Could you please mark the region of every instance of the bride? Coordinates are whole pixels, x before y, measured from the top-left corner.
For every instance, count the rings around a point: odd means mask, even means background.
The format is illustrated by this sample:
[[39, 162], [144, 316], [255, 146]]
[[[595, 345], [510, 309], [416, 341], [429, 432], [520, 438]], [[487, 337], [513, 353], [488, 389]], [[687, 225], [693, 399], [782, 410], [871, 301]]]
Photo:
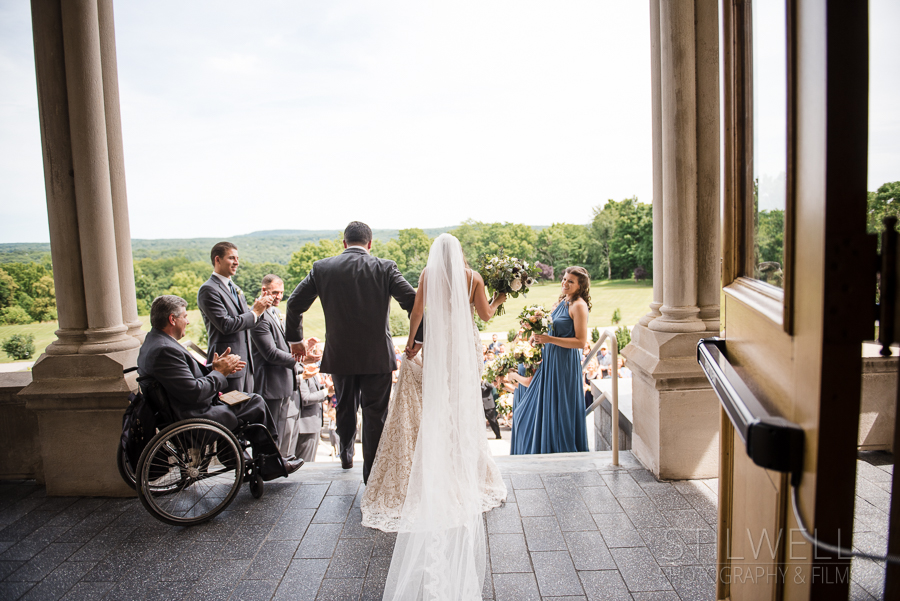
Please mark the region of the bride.
[[[506, 489], [488, 448], [479, 386], [482, 369], [481, 344], [473, 318], [474, 310], [487, 322], [506, 297], [501, 294], [488, 304], [481, 275], [467, 267], [458, 239], [443, 233], [433, 243], [411, 315], [410, 336], [379, 448], [361, 504], [364, 525], [398, 533], [383, 599], [461, 600], [481, 599], [485, 565], [485, 539], [482, 514], [506, 500]], [[417, 361], [414, 335], [423, 316], [427, 316], [423, 361]]]

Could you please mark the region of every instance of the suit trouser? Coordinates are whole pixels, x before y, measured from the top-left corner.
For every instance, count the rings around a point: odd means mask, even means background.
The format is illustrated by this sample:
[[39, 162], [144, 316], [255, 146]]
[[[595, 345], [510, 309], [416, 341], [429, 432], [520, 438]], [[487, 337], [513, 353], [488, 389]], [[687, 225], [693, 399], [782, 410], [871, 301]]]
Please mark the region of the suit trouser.
[[[285, 398], [277, 398], [273, 399], [265, 398], [265, 403], [268, 408], [277, 430], [277, 438], [281, 441], [284, 439], [285, 424], [289, 407], [292, 397], [289, 396]], [[272, 431], [273, 436], [276, 435], [276, 430]]]
[[[241, 423], [248, 424], [259, 424], [265, 426], [274, 437], [277, 428], [263, 399], [258, 395], [253, 394], [249, 400], [228, 407], [229, 411], [237, 421], [238, 425], [232, 424], [230, 419], [217, 419], [215, 414], [208, 417], [234, 431]], [[258, 428], [248, 428], [245, 433], [246, 438], [252, 447], [254, 458], [263, 455], [273, 456], [274, 461], [264, 462], [260, 472], [265, 480], [283, 475], [283, 465], [277, 445], [273, 443], [267, 434]]]
[[390, 397], [392, 374], [390, 372], [381, 374], [365, 374], [343, 375], [332, 374], [337, 401], [336, 412], [336, 432], [340, 441], [340, 454], [343, 462], [351, 461], [353, 457], [356, 428], [356, 417], [358, 408], [362, 406], [362, 429], [363, 481], [367, 481], [381, 437]]

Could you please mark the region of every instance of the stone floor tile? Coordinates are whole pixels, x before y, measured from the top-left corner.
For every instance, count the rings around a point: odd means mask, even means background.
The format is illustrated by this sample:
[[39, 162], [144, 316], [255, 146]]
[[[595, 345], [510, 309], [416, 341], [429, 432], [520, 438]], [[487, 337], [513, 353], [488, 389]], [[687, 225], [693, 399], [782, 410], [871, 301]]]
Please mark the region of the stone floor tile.
[[508, 533], [519, 533], [523, 532], [522, 524], [518, 509], [518, 504], [508, 502], [492, 510], [486, 514], [487, 532], [491, 534]]
[[677, 489], [667, 483], [666, 488], [658, 488], [648, 489], [644, 487], [645, 492], [657, 508], [662, 511], [675, 510], [685, 510], [694, 508], [691, 504]]
[[102, 599], [114, 585], [114, 583], [108, 582], [78, 582], [62, 597], [62, 601], [92, 601]]
[[688, 509], [686, 510], [663, 511], [662, 513], [669, 525], [679, 531], [681, 536], [686, 543], [691, 544], [703, 544], [715, 542], [716, 538], [716, 532], [700, 515], [695, 509]]
[[5, 561], [0, 561], [0, 581], [2, 581], [10, 574], [14, 572], [20, 568], [25, 562], [24, 560], [20, 561]]
[[273, 524], [251, 524], [245, 523], [240, 525], [225, 546], [221, 554], [221, 559], [232, 560], [242, 560], [253, 559], [270, 532], [273, 528]]
[[650, 500], [645, 497], [640, 497], [636, 498], [626, 497], [618, 500], [625, 512], [629, 517], [636, 528], [657, 528], [666, 527], [670, 525], [662, 514]]
[[363, 485], [361, 481], [353, 480], [340, 480], [331, 482], [326, 494], [326, 496], [347, 496], [347, 495], [355, 497], [358, 491]]
[[490, 558], [493, 574], [517, 572], [532, 572], [532, 567], [527, 548], [524, 534], [493, 534], [489, 536]]
[[330, 578], [364, 578], [367, 573], [368, 564], [372, 555], [373, 543], [372, 539], [340, 539], [337, 543], [331, 562], [325, 577]]
[[171, 601], [186, 598], [195, 585], [194, 581], [180, 581], [178, 582], [163, 582], [151, 583], [146, 590], [146, 594], [143, 598], [143, 601]]
[[52, 543], [31, 559], [27, 561], [17, 570], [6, 578], [7, 582], [26, 581], [36, 582], [41, 580], [51, 573], [82, 545], [75, 543]]
[[154, 572], [158, 581], [197, 581], [209, 568], [209, 562], [218, 556], [227, 543], [220, 541], [208, 541], [206, 542], [197, 542], [190, 546], [175, 558], [167, 562], [161, 562]]
[[69, 529], [66, 527], [55, 527], [47, 525], [37, 529], [21, 540], [16, 543], [10, 545], [0, 556], [0, 560], [29, 560], [43, 550], [51, 543], [57, 541], [58, 538]]
[[259, 579], [261, 580], [242, 580], [235, 588], [231, 598], [235, 600], [244, 601], [269, 601], [272, 597], [280, 581], [274, 580]]
[[696, 565], [700, 564], [698, 545], [689, 545], [682, 539], [678, 530], [671, 528], [644, 528], [638, 530], [647, 547], [652, 554], [658, 565], [665, 566]]
[[623, 498], [634, 497], [644, 497], [646, 496], [642, 488], [632, 477], [628, 472], [621, 471], [602, 475], [602, 479], [609, 489], [620, 502]]
[[521, 517], [549, 516], [554, 516], [554, 511], [547, 494], [545, 490], [541, 489], [525, 489], [517, 491], [517, 502], [519, 513]]
[[632, 598], [618, 570], [602, 570], [600, 571], [579, 571], [578, 576], [589, 601], [630, 601]]
[[636, 601], [682, 601], [682, 599], [675, 591], [654, 591], [650, 592], [638, 592], [632, 593], [632, 598]]
[[24, 594], [21, 598], [31, 600], [58, 599], [62, 596], [77, 583], [90, 567], [77, 562], [64, 562]]
[[294, 559], [291, 563], [274, 596], [275, 601], [311, 601], [315, 599], [329, 563], [329, 559]]
[[266, 579], [280, 581], [284, 575], [299, 545], [298, 541], [277, 541], [267, 540], [261, 547], [246, 573], [243, 579]]
[[549, 552], [537, 552], [531, 553], [531, 557], [535, 575], [541, 595], [545, 597], [572, 595], [582, 595], [584, 591], [577, 576], [573, 563], [567, 551], [551, 551]]
[[325, 578], [322, 582], [315, 600], [320, 601], [356, 601], [360, 598], [362, 590], [363, 582], [363, 578]]
[[362, 526], [361, 522], [362, 514], [360, 507], [351, 507], [350, 511], [346, 520], [345, 520], [341, 534], [341, 538], [366, 538], [370, 539], [374, 537], [376, 530]]
[[592, 514], [613, 513], [624, 512], [610, 489], [605, 486], [599, 486], [583, 487], [579, 491], [589, 510]]
[[0, 582], [0, 598], [9, 601], [15, 601], [26, 593], [35, 586], [35, 583], [29, 582], [18, 582], [14, 583], [6, 582]]
[[207, 570], [194, 584], [186, 598], [191, 600], [216, 601], [221, 599], [226, 600], [230, 598], [233, 591], [250, 565], [251, 560], [215, 560], [210, 563]]
[[684, 599], [715, 599], [716, 593], [716, 566], [676, 566], [674, 567], [664, 567], [663, 571], [680, 597]]
[[328, 483], [323, 484], [301, 484], [296, 494], [294, 495], [290, 504], [290, 508], [295, 509], [316, 509], [324, 498], [329, 487]]
[[633, 548], [621, 548], [611, 549], [612, 554], [624, 581], [630, 591], [641, 591], [672, 590], [671, 585], [663, 572], [657, 564], [649, 550], [645, 547], [635, 547]]
[[851, 566], [851, 580], [860, 586], [873, 596], [880, 597], [884, 587], [885, 565], [865, 559], [859, 558], [853, 558]]
[[527, 489], [534, 489], [543, 488], [543, 483], [540, 474], [515, 474], [510, 477], [513, 485], [513, 489], [517, 491]]
[[567, 545], [555, 516], [548, 517], [524, 517], [522, 520], [528, 550], [532, 552], [541, 551], [568, 551]]
[[493, 576], [493, 583], [496, 601], [540, 601], [541, 598], [536, 580], [534, 574], [530, 573], [512, 574], [514, 573], [501, 574], [495, 573]]
[[588, 531], [586, 532], [565, 532], [564, 535], [570, 555], [576, 570], [597, 570], [616, 569], [616, 565], [599, 531]]
[[374, 540], [373, 557], [382, 556], [390, 557], [393, 553], [394, 546], [396, 539], [396, 533], [386, 533], [381, 531], [377, 531], [374, 536]]
[[130, 533], [130, 528], [107, 528], [99, 533], [88, 541], [75, 552], [69, 559], [72, 561], [86, 561], [97, 562], [103, 560], [121, 540], [127, 537]]
[[[850, 601], [878, 601], [876, 597], [874, 597], [867, 592], [860, 586], [854, 582], [851, 582], [850, 591]], [[2, 586], [1, 582], [0, 586]]]
[[324, 559], [332, 557], [342, 528], [342, 524], [311, 524], [308, 529], [295, 554], [295, 559], [305, 559], [319, 558]]
[[506, 503], [516, 503], [515, 491], [513, 487], [511, 478], [507, 476], [507, 477], [502, 478], [507, 490], [507, 494]]
[[343, 524], [347, 517], [353, 502], [353, 496], [344, 495], [342, 496], [326, 496], [322, 501], [312, 521], [315, 524], [329, 523], [334, 524]]
[[493, 584], [492, 574], [489, 568], [485, 572], [485, 578], [483, 583], [482, 592], [482, 600], [493, 600], [495, 597], [494, 593]]
[[289, 508], [274, 525], [268, 536], [268, 540], [291, 540], [298, 541], [302, 539], [316, 511], [315, 509], [297, 509]]
[[55, 515], [49, 512], [31, 511], [16, 520], [1, 530], [0, 531], [0, 541], [17, 542], [25, 538], [39, 528], [46, 525]]
[[580, 487], [586, 487], [605, 486], [603, 481], [598, 472], [594, 470], [582, 472], [575, 472], [567, 475], [572, 479], [574, 483]]
[[639, 533], [626, 515], [622, 514], [592, 514], [594, 519], [608, 548], [629, 547], [635, 547], [644, 546], [645, 544]]

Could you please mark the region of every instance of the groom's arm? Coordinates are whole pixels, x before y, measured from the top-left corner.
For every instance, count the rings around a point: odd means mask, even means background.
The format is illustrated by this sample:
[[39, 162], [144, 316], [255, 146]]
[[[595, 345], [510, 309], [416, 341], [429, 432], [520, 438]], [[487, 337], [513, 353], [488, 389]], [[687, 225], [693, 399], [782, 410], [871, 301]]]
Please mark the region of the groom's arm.
[[[410, 316], [416, 299], [416, 291], [402, 275], [395, 262], [391, 261], [390, 272], [390, 294]], [[416, 342], [420, 343], [424, 341], [424, 319], [418, 329], [415, 336]]]
[[303, 342], [303, 314], [307, 311], [318, 296], [317, 288], [315, 282], [315, 266], [309, 273], [296, 287], [287, 301], [286, 306], [285, 335], [287, 341], [292, 345]]

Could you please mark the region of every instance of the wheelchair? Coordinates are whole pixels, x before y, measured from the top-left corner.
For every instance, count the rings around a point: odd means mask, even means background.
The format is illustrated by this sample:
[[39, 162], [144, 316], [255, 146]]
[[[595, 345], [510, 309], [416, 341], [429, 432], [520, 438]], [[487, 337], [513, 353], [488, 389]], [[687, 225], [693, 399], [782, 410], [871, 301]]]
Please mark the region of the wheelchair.
[[[264, 481], [259, 469], [269, 456], [250, 457], [247, 434], [254, 429], [262, 429], [274, 445], [271, 434], [265, 426], [258, 424], [243, 424], [234, 432], [214, 421], [197, 418], [175, 421], [170, 410], [166, 393], [162, 386], [152, 378], [139, 377], [138, 382], [149, 410], [143, 412], [143, 424], [140, 417], [133, 419], [140, 434], [129, 444], [125, 444], [125, 433], [117, 453], [117, 464], [123, 480], [136, 491], [143, 506], [157, 519], [169, 525], [190, 526], [208, 521], [226, 509], [235, 498], [242, 483], [246, 481], [254, 498], [262, 498], [264, 491]], [[141, 401], [138, 395], [132, 398], [132, 408]], [[134, 457], [141, 449], [136, 462]]]

